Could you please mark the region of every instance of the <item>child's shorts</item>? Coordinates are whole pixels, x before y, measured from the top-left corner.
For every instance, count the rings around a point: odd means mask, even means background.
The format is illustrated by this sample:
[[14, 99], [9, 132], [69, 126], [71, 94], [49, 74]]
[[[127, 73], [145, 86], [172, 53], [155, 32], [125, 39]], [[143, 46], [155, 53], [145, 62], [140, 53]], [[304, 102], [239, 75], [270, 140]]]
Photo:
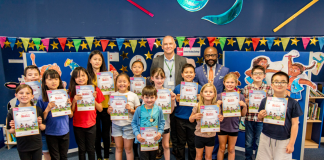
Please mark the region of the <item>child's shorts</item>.
[[207, 137], [207, 138], [205, 137], [195, 136], [195, 148], [204, 148], [205, 146], [210, 147], [214, 147], [215, 143], [215, 137]]
[[228, 132], [220, 130], [221, 131], [216, 134], [219, 135], [223, 135], [234, 136], [238, 136], [238, 132]]
[[166, 129], [165, 129], [163, 133], [164, 134], [170, 133], [171, 128], [170, 130], [170, 128]]
[[46, 136], [44, 135], [42, 135], [42, 152], [49, 152], [46, 140]]
[[121, 126], [115, 125], [113, 122], [112, 125], [112, 132], [111, 136], [116, 137], [121, 136], [125, 139], [134, 139], [135, 137], [133, 133], [133, 130], [130, 124], [125, 126]]

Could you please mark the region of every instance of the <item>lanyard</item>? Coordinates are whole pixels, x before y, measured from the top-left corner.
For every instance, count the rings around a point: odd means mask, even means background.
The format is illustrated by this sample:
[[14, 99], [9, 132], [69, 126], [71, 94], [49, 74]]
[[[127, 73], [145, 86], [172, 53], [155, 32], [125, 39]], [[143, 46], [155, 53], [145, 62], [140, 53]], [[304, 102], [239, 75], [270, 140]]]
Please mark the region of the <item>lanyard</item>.
[[[152, 117], [153, 113], [153, 108], [155, 107], [152, 108], [151, 117], [149, 121], [152, 122], [154, 121]], [[149, 114], [149, 113], [146, 107], [144, 106], [148, 114]]]
[[172, 77], [172, 73], [174, 62], [175, 61], [173, 61], [171, 69], [170, 68], [166, 62], [167, 61], [164, 61], [167, 67], [170, 72], [170, 80]]

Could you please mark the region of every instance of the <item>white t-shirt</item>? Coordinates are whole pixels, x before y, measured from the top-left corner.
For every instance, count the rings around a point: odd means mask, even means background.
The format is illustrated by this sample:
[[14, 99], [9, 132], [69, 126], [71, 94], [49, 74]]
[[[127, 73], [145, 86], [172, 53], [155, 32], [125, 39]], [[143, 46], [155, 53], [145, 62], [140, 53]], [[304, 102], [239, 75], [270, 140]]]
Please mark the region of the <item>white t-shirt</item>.
[[[130, 91], [126, 92], [128, 93], [123, 93], [117, 92], [110, 94], [113, 96], [127, 96], [127, 104], [129, 104], [132, 110], [133, 109], [136, 107], [134, 106], [140, 106], [140, 102], [138, 96], [134, 93]], [[123, 126], [130, 125], [133, 119], [133, 114], [129, 113], [128, 116], [128, 120], [113, 120], [112, 123], [116, 124], [114, 125]]]

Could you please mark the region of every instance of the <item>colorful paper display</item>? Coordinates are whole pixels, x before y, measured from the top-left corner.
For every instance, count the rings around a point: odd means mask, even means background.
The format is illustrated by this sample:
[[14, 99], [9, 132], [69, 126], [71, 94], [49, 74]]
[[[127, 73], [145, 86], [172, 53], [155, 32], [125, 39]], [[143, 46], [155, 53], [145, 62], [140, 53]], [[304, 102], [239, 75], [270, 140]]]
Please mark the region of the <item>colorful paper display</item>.
[[128, 120], [128, 114], [129, 114], [127, 109], [125, 108], [127, 103], [127, 96], [110, 96], [109, 103], [109, 105], [113, 108], [113, 112], [110, 114], [111, 120]]
[[164, 114], [171, 114], [171, 90], [169, 89], [158, 89], [157, 92], [157, 101], [156, 99], [155, 104], [161, 107]]
[[198, 83], [190, 82], [181, 82], [180, 95], [180, 100], [179, 105], [184, 106], [194, 106], [197, 102], [198, 87]]
[[282, 98], [272, 97], [268, 97], [266, 103], [265, 108], [267, 115], [264, 119], [263, 122], [266, 123], [284, 126], [286, 117], [286, 113], [287, 109], [288, 98]]
[[141, 143], [141, 151], [149, 151], [158, 150], [159, 145], [158, 141], [156, 141], [155, 142], [154, 137], [157, 136], [158, 132], [156, 125], [155, 127], [141, 127], [140, 130], [141, 137], [145, 139], [145, 142]]
[[16, 137], [20, 137], [34, 135], [39, 134], [39, 127], [37, 119], [37, 113], [36, 106], [32, 106], [30, 107], [16, 107], [12, 108], [13, 112], [13, 117], [15, 124], [15, 133]]
[[146, 78], [144, 77], [130, 77], [130, 91], [131, 91], [138, 95], [138, 96], [140, 99], [142, 95], [142, 91], [143, 89], [146, 85]]
[[114, 81], [113, 77], [113, 73], [111, 72], [98, 72], [97, 75], [97, 81], [98, 87], [101, 91], [103, 94], [104, 95], [108, 95], [115, 92]]
[[258, 113], [259, 107], [262, 100], [262, 99], [266, 97], [266, 91], [260, 90], [249, 90], [249, 109], [248, 107], [249, 113]]
[[29, 82], [21, 83], [22, 84], [26, 84], [30, 86], [33, 90], [33, 92], [34, 98], [32, 99], [33, 105], [36, 105], [37, 101], [39, 96], [42, 95], [41, 83], [38, 81], [31, 81], [33, 82]]
[[84, 85], [82, 86], [76, 86], [76, 94], [77, 94], [82, 96], [82, 99], [77, 101], [77, 111], [88, 111], [95, 110], [95, 99], [93, 95], [94, 91], [94, 86], [92, 85]]
[[51, 111], [52, 113], [52, 117], [64, 116], [67, 115], [71, 114], [71, 107], [69, 103], [67, 103], [68, 98], [69, 98], [67, 93], [65, 89], [60, 89], [56, 90], [47, 90], [47, 94], [48, 96], [49, 102], [53, 102], [55, 103], [55, 107], [53, 107]]
[[239, 103], [240, 99], [239, 99], [240, 97], [238, 92], [223, 92], [222, 95], [222, 100], [223, 116], [226, 117], [239, 117], [241, 116], [241, 112]]
[[203, 115], [203, 117], [201, 120], [201, 132], [220, 132], [220, 122], [218, 116], [220, 112], [219, 107], [218, 105], [207, 105], [203, 106], [200, 106], [200, 113], [204, 114]]

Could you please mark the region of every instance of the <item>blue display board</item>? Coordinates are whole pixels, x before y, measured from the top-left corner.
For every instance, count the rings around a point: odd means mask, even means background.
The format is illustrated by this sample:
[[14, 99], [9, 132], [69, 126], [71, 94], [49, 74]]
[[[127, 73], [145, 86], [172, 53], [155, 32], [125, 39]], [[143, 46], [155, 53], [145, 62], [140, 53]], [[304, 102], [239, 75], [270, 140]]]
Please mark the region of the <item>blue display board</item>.
[[[255, 60], [259, 57], [265, 57], [268, 61], [270, 65], [268, 69], [274, 69], [278, 68], [287, 73], [288, 71], [288, 56], [290, 53], [293, 57], [293, 63], [299, 63], [305, 66], [309, 66], [309, 62], [310, 52], [297, 52], [300, 54], [288, 52], [251, 52], [231, 51], [227, 51], [223, 53], [224, 57], [223, 63], [226, 67], [230, 68], [230, 71], [233, 72], [238, 71], [240, 74], [239, 81], [241, 82], [241, 86], [237, 86], [240, 88], [243, 88], [248, 84], [247, 77], [249, 77], [245, 75], [246, 71], [250, 69], [253, 64], [254, 60]], [[295, 149], [293, 153], [293, 159], [300, 159], [302, 150], [304, 150], [304, 146], [302, 144], [304, 138], [303, 133], [303, 127], [308, 122], [304, 122], [304, 116], [307, 116], [307, 114], [303, 114], [303, 115], [299, 117], [299, 126], [297, 138], [295, 144]], [[305, 101], [306, 99], [306, 86], [303, 86], [305, 89], [301, 91], [301, 100], [298, 101], [304, 113], [306, 104], [309, 104]], [[245, 148], [244, 143], [245, 145], [245, 132], [240, 132], [236, 145], [237, 146]], [[271, 79], [272, 73], [268, 71], [266, 78], [269, 81], [266, 83], [270, 84], [269, 76]], [[301, 76], [308, 74], [306, 70]]]

